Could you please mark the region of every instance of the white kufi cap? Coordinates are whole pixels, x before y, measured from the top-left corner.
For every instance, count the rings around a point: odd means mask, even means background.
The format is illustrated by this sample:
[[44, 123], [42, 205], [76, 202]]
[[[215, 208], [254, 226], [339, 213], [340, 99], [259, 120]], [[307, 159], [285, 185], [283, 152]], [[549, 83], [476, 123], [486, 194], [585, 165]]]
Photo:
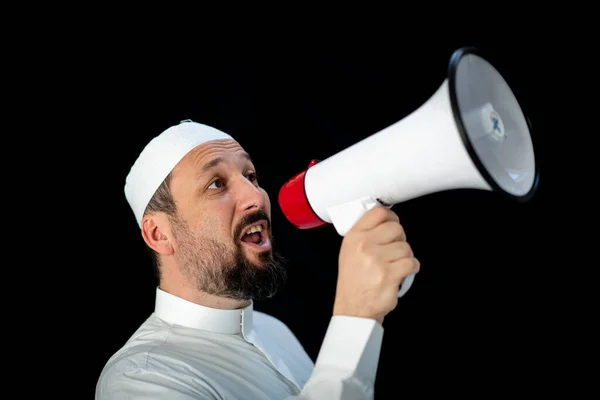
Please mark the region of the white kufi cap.
[[125, 189], [125, 194], [128, 202], [133, 211], [139, 226], [141, 227], [142, 218], [149, 201], [163, 181], [184, 156], [197, 146], [208, 141], [223, 139], [234, 139], [229, 135], [212, 127], [189, 120], [183, 120], [180, 124], [170, 127], [154, 138], [147, 144], [135, 162], [126, 178]]

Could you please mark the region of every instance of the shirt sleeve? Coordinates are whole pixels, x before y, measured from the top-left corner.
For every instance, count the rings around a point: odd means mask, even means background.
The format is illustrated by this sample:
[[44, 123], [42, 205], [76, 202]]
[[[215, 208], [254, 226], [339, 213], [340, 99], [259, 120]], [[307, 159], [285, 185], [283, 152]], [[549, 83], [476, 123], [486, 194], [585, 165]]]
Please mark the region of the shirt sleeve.
[[300, 400], [319, 399], [344, 399], [355, 400], [372, 399], [374, 395], [374, 387], [383, 336], [383, 327], [376, 320], [358, 317], [342, 316], [333, 316], [327, 330], [311, 376], [302, 389], [299, 395], [287, 398]]

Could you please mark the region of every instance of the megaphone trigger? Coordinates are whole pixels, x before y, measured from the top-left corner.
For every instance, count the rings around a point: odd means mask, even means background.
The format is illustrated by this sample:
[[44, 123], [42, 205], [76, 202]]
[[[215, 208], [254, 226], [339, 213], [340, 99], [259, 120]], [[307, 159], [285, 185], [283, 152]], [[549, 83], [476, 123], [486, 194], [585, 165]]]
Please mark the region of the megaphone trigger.
[[351, 201], [327, 207], [327, 213], [332, 223], [339, 235], [344, 236], [354, 225], [362, 217], [365, 212], [378, 205], [383, 206], [383, 204], [372, 198], [367, 196]]
[[[376, 206], [382, 206], [390, 209], [392, 206], [367, 196], [355, 200], [327, 207], [327, 212], [332, 224], [340, 236], [345, 236], [348, 232], [364, 214], [367, 211]], [[414, 275], [410, 275], [402, 282], [400, 290], [398, 293], [398, 298], [402, 297], [410, 288], [414, 280]]]

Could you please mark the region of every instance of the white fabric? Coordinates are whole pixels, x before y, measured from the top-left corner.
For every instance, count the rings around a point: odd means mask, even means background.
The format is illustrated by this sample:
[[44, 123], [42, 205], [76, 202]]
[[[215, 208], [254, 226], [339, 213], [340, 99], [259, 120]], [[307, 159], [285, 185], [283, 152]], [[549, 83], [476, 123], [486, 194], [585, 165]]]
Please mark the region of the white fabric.
[[187, 120], [183, 120], [180, 124], [170, 127], [149, 142], [142, 151], [127, 176], [124, 190], [128, 202], [140, 227], [144, 211], [152, 196], [166, 177], [185, 155], [195, 147], [207, 141], [223, 139], [232, 139], [231, 136], [213, 127]]
[[279, 320], [264, 313], [253, 310], [253, 305], [241, 310], [217, 310], [194, 304], [157, 289], [156, 309], [120, 350], [110, 358], [99, 377], [95, 396], [95, 400], [138, 399], [237, 399], [244, 400], [267, 399], [279, 400], [290, 399], [373, 399], [374, 385], [384, 329], [374, 320], [354, 317], [334, 316], [331, 320], [315, 365], [311, 360], [293, 333]]

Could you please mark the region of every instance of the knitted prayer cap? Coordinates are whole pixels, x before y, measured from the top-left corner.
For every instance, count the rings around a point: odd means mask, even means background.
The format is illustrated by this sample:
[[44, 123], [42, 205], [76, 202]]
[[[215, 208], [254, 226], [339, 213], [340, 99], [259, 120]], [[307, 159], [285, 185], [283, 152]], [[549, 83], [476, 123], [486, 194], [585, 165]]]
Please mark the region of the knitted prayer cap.
[[124, 190], [128, 202], [140, 227], [145, 210], [151, 198], [166, 177], [185, 155], [200, 144], [213, 140], [228, 139], [233, 139], [231, 136], [213, 127], [187, 120], [183, 120], [180, 124], [170, 127], [154, 138], [146, 145], [135, 162], [126, 178]]

